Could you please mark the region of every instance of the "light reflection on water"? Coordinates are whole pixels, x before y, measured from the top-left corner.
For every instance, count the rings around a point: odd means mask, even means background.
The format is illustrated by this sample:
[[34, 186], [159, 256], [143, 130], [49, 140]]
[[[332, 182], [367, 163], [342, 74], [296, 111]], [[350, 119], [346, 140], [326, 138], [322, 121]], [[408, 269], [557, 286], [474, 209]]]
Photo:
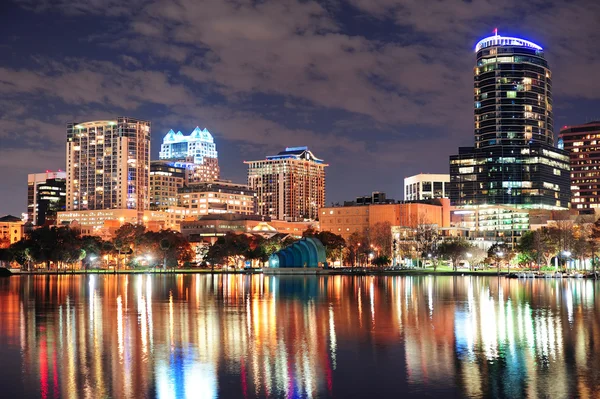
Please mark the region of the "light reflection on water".
[[456, 396], [483, 397], [593, 397], [600, 389], [600, 300], [595, 296], [600, 284], [590, 280], [535, 280], [523, 281], [481, 277], [315, 277], [280, 277], [233, 275], [108, 275], [82, 276], [23, 276], [0, 280], [0, 357], [4, 365], [0, 380], [1, 396], [56, 398], [148, 397], [169, 398], [337, 397]]

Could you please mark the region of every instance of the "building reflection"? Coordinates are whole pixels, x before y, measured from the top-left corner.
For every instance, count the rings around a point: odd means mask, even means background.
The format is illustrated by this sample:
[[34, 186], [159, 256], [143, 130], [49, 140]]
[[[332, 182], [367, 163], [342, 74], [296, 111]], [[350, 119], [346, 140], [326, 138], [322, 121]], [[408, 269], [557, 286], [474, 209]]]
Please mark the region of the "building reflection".
[[[194, 397], [333, 397], [342, 385], [351, 383], [338, 368], [361, 367], [347, 364], [348, 354], [366, 350], [376, 355], [381, 367], [391, 368], [411, 387], [438, 389], [451, 386], [466, 396], [593, 396], [598, 389], [600, 326], [596, 283], [590, 280], [525, 281], [477, 277], [314, 277], [285, 277], [254, 275], [178, 275], [157, 276], [153, 275], [23, 276], [0, 281], [0, 334], [3, 342], [20, 353], [22, 372], [32, 396], [73, 398], [80, 397], [150, 397], [171, 398]], [[361, 369], [372, 380], [377, 380], [377, 370]]]

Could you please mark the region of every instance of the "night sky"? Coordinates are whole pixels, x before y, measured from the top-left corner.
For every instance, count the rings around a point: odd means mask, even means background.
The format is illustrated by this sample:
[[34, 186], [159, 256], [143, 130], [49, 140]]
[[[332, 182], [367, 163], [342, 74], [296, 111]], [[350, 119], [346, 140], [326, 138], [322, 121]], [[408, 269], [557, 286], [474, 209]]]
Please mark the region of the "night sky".
[[152, 159], [157, 159], [162, 138], [170, 128], [189, 134], [196, 125], [208, 128], [215, 136], [223, 177], [242, 183], [247, 179], [244, 160], [259, 159], [289, 146], [305, 145], [331, 165], [327, 171], [327, 202], [346, 200], [378, 190], [388, 192], [388, 196], [401, 200], [403, 177], [422, 172], [448, 173], [448, 156], [473, 141], [473, 89], [474, 45], [497, 27], [501, 35], [522, 37], [543, 46], [553, 72], [555, 134], [561, 126], [600, 119], [600, 1], [498, 0], [345, 0], [301, 1], [292, 0], [2, 0], [0, 6], [0, 212], [18, 215], [26, 210], [27, 173], [64, 169], [66, 123], [128, 116], [152, 121]]

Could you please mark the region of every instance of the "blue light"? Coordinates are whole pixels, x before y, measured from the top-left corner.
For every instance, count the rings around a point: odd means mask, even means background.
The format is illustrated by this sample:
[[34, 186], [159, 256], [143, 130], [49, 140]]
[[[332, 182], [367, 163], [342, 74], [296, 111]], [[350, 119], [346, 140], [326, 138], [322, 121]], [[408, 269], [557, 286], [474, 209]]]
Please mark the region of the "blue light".
[[520, 38], [513, 37], [509, 37], [501, 36], [496, 34], [496, 35], [484, 38], [478, 42], [475, 48], [475, 52], [477, 52], [484, 48], [495, 46], [514, 46], [525, 47], [534, 49], [542, 51], [543, 49], [542, 47], [530, 41], [525, 40]]

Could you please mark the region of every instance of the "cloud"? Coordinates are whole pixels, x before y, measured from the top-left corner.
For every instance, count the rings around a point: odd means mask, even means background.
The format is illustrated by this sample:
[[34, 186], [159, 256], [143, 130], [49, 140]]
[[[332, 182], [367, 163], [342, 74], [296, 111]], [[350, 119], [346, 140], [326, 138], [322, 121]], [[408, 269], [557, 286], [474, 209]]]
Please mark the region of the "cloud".
[[183, 85], [171, 83], [168, 75], [164, 72], [143, 70], [127, 70], [109, 62], [98, 62], [73, 59], [61, 64], [56, 62], [50, 63], [51, 67], [36, 71], [0, 68], [0, 93], [5, 95], [40, 94], [45, 96], [58, 98], [68, 104], [76, 105], [85, 104], [97, 104], [110, 105], [127, 110], [135, 109], [145, 103], [162, 104], [168, 106], [192, 102], [193, 98]]
[[[17, 0], [26, 9], [51, 18], [64, 19], [64, 23], [93, 21], [99, 29], [87, 29], [83, 35], [51, 42], [52, 52], [28, 55], [33, 61], [0, 68], [0, 139], [18, 136], [35, 147], [35, 136], [62, 153], [65, 122], [72, 120], [88, 120], [120, 114], [152, 119], [154, 135], [159, 137], [165, 128], [203, 124], [216, 134], [218, 142], [237, 146], [246, 158], [274, 152], [287, 145], [308, 145], [331, 164], [332, 192], [341, 195], [354, 189], [352, 185], [370, 186], [374, 169], [380, 181], [395, 185], [399, 175], [408, 171], [447, 171], [449, 154], [472, 141], [474, 43], [498, 26], [501, 34], [522, 35], [544, 46], [553, 71], [555, 117], [569, 105], [585, 100], [590, 109], [597, 108], [599, 98], [600, 30], [593, 29], [600, 17], [600, 3], [592, 0], [560, 1], [538, 0], [475, 1], [455, 0], [260, 0]], [[58, 59], [55, 54], [77, 54], [75, 58]], [[343, 175], [356, 176], [349, 186]], [[8, 48], [24, 51], [11, 42]]]

